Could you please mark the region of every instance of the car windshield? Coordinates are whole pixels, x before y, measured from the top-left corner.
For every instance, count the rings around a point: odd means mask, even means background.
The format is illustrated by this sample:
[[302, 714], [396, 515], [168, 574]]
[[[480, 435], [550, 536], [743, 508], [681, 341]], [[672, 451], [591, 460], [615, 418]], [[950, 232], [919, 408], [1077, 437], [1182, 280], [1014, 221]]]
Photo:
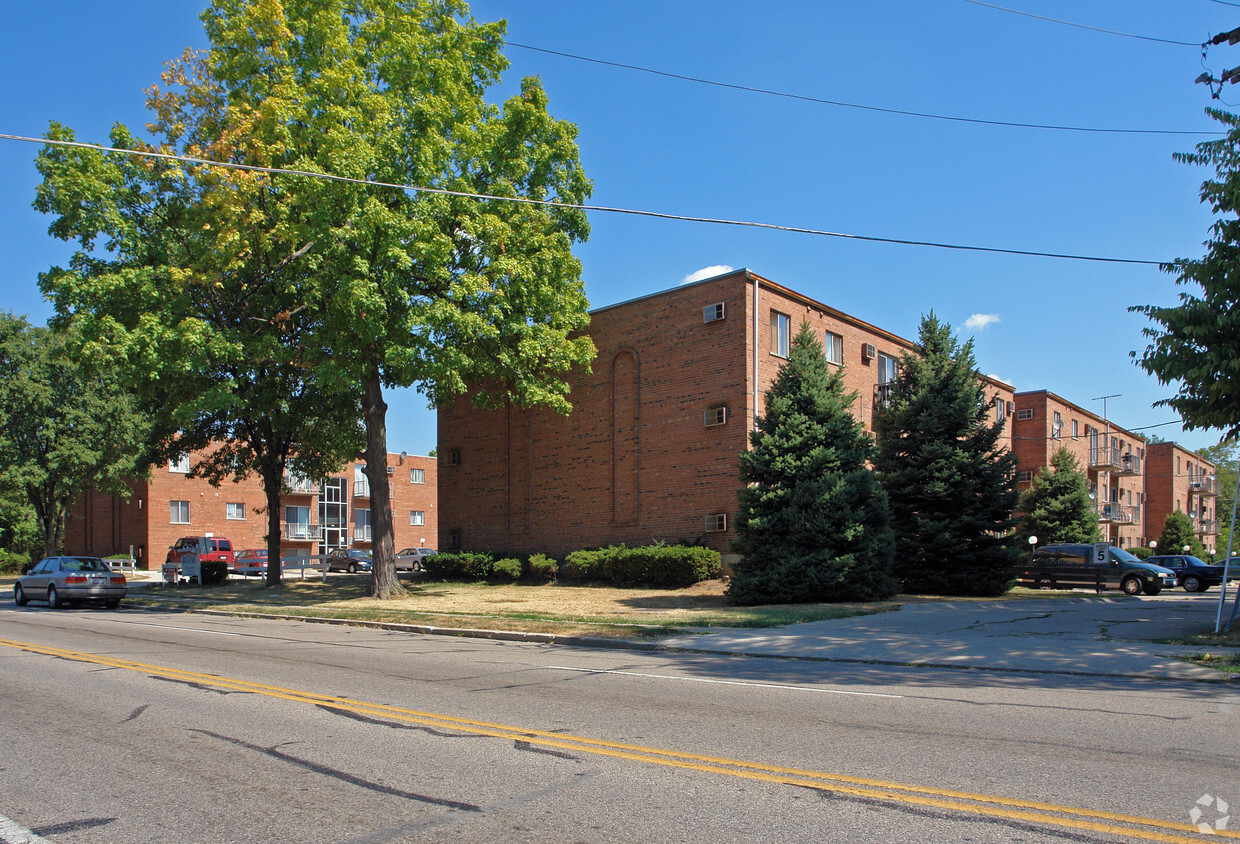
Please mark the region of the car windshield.
[[1137, 563], [1141, 562], [1138, 558], [1123, 549], [1112, 547], [1110, 551], [1112, 558], [1121, 562], [1128, 563]]
[[92, 572], [95, 571], [110, 571], [108, 565], [98, 558], [62, 558], [61, 570], [66, 571]]

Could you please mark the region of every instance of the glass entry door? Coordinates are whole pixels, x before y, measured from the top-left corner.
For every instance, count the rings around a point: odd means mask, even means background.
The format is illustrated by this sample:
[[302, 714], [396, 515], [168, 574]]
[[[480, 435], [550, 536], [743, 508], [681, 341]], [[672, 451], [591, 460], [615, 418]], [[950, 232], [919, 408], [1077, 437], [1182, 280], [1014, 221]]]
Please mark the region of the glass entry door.
[[322, 531], [322, 538], [319, 548], [320, 555], [332, 553], [348, 545], [348, 503], [346, 478], [327, 478], [321, 487], [319, 499], [319, 518]]

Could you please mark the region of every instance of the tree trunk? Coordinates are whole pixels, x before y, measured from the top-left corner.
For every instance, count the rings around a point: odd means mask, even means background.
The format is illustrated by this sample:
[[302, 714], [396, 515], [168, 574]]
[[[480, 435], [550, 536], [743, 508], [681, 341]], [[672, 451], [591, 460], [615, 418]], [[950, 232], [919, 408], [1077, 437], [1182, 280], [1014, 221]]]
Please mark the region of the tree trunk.
[[365, 473], [370, 485], [370, 517], [372, 533], [372, 577], [371, 596], [383, 599], [402, 596], [406, 594], [397, 577], [395, 566], [395, 553], [389, 478], [387, 472], [386, 402], [383, 397], [378, 363], [372, 365], [367, 374], [363, 399], [363, 417], [366, 429]]
[[280, 586], [282, 580], [280, 515], [283, 480], [284, 459], [281, 457], [278, 464], [273, 466], [265, 463], [261, 471], [266, 502], [268, 527], [266, 542], [268, 557], [266, 583], [268, 587]]

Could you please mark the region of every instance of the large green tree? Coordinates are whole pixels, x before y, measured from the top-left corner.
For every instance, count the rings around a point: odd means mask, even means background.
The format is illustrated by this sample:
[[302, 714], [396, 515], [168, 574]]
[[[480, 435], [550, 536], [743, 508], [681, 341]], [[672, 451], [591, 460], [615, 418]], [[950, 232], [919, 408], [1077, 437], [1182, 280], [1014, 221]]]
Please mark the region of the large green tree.
[[1176, 394], [1155, 403], [1175, 409], [1189, 429], [1222, 428], [1226, 440], [1240, 438], [1240, 217], [1240, 116], [1220, 110], [1207, 108], [1207, 113], [1228, 129], [1224, 138], [1199, 144], [1194, 153], [1177, 153], [1176, 161], [1213, 168], [1215, 177], [1202, 182], [1200, 197], [1218, 217], [1211, 228], [1205, 255], [1199, 259], [1179, 259], [1163, 266], [1163, 270], [1175, 276], [1181, 289], [1176, 306], [1141, 305], [1129, 309], [1145, 314], [1155, 325], [1142, 330], [1151, 341], [1137, 362], [1163, 384], [1175, 384]]
[[1020, 496], [1018, 508], [1022, 515], [1016, 535], [1026, 541], [1034, 535], [1042, 542], [1094, 543], [1101, 540], [1097, 514], [1089, 496], [1088, 481], [1077, 459], [1062, 445], [1052, 453], [1048, 466], [1040, 468], [1034, 477], [1031, 486]]
[[[1204, 550], [1201, 542], [1194, 530], [1192, 522], [1188, 515], [1181, 511], [1176, 510], [1169, 514], [1165, 520], [1157, 540], [1157, 553], [1162, 554], [1180, 554], [1185, 553], [1200, 557], [1204, 556]], [[1189, 549], [1186, 553], [1185, 546]]]
[[[564, 206], [583, 202], [591, 188], [579, 165], [574, 126], [549, 116], [546, 95], [534, 78], [499, 107], [485, 98], [504, 70], [503, 23], [476, 23], [459, 0], [217, 0], [202, 14], [211, 49], [171, 65], [165, 89], [151, 93], [159, 151], [278, 171], [243, 172], [179, 163], [115, 165], [158, 173], [178, 191], [211, 189], [209, 205], [221, 218], [199, 234], [240, 264], [258, 264], [267, 272], [252, 283], [276, 288], [281, 304], [267, 319], [297, 326], [297, 338], [283, 337], [274, 357], [300, 367], [316, 389], [352, 389], [364, 424], [375, 556], [372, 592], [381, 597], [397, 594], [388, 478], [385, 387], [415, 385], [436, 402], [467, 391], [481, 404], [545, 405], [568, 412], [566, 371], [593, 359], [592, 342], [574, 334], [589, 322], [579, 265], [570, 248], [589, 234], [584, 212]], [[171, 266], [171, 275], [209, 288], [222, 281], [220, 269]], [[139, 147], [126, 133], [114, 133], [114, 146]]]
[[805, 323], [791, 345], [789, 357], [765, 397], [765, 411], [751, 434], [751, 450], [741, 453], [741, 479], [735, 548], [740, 555], [727, 594], [733, 602], [745, 604], [827, 601], [874, 601], [892, 596], [899, 586], [890, 573], [893, 544], [887, 498], [867, 464], [873, 445], [850, 410], [857, 395], [845, 391], [842, 371], [826, 362], [823, 345]]
[[931, 314], [922, 319], [916, 352], [902, 354], [899, 372], [888, 398], [875, 409], [879, 445], [874, 464], [890, 500], [896, 541], [895, 571], [906, 591], [950, 595], [998, 595], [1009, 589], [1020, 550], [1012, 532], [1018, 495], [1015, 485], [1015, 458], [1001, 443], [1004, 422], [993, 421], [992, 405], [975, 364], [971, 340], [960, 346], [948, 325]]
[[62, 549], [67, 513], [75, 500], [92, 488], [126, 494], [125, 480], [135, 474], [145, 435], [145, 420], [112, 371], [93, 369], [71, 356], [76, 344], [64, 333], [30, 325], [25, 318], [0, 311], [0, 474], [4, 488], [20, 490], [35, 515], [44, 555], [54, 555]]

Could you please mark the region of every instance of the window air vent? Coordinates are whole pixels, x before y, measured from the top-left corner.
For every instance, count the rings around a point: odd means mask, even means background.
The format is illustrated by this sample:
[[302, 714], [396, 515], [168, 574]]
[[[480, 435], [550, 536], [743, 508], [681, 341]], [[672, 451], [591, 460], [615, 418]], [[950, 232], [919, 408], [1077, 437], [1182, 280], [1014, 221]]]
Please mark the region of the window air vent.
[[867, 361], [875, 359], [877, 356], [875, 345], [866, 343], [862, 348], [862, 355], [863, 361]]

